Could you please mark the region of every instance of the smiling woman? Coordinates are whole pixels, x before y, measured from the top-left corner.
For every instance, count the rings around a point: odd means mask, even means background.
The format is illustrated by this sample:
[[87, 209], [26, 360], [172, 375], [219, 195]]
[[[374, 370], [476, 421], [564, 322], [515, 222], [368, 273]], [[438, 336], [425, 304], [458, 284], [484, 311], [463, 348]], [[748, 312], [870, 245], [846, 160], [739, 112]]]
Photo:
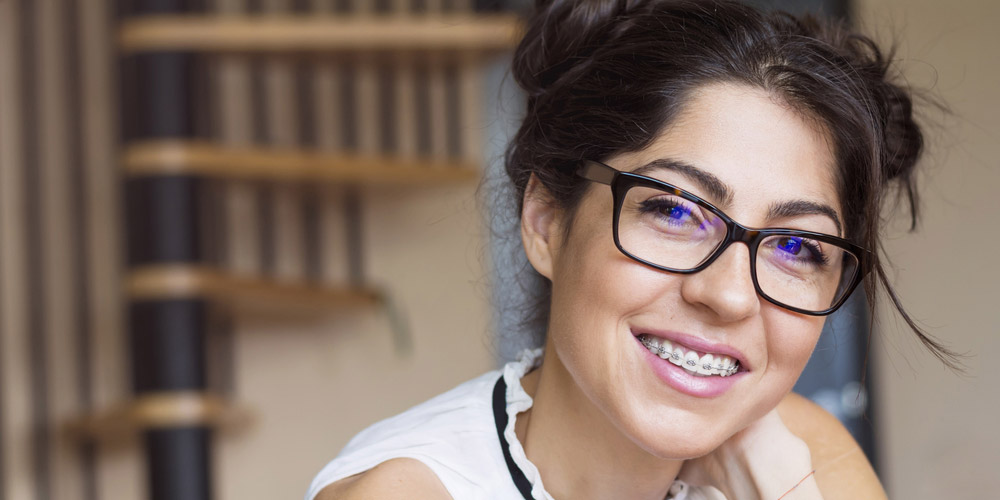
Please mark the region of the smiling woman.
[[[754, 286], [754, 276], [782, 275], [779, 287], [802, 288], [801, 271], [774, 270], [770, 261], [756, 265], [749, 255], [768, 253], [752, 246], [718, 244], [729, 231], [724, 224], [700, 221], [695, 235], [684, 235], [693, 244], [677, 242], [676, 219], [695, 216], [671, 212], [660, 216], [673, 221], [637, 221], [617, 224], [620, 241], [629, 232], [662, 233], [645, 237], [653, 242], [616, 248], [607, 226], [616, 205], [607, 190], [591, 184], [582, 196], [571, 220], [554, 205], [538, 182], [530, 180], [523, 210], [523, 236], [531, 265], [552, 283], [552, 314], [538, 389], [538, 412], [558, 399], [557, 407], [576, 409], [545, 434], [564, 433], [568, 443], [571, 436], [604, 422], [606, 435], [621, 437], [614, 460], [624, 470], [639, 470], [645, 456], [657, 457], [661, 462], [654, 474], [678, 473], [682, 460], [703, 456], [777, 406], [803, 369], [822, 328], [823, 317], [792, 313], [786, 308], [763, 301]], [[823, 132], [786, 105], [773, 101], [766, 92], [737, 84], [708, 85], [691, 97], [672, 125], [641, 150], [608, 158], [608, 166], [624, 172], [661, 158], [677, 158], [725, 185], [732, 199], [717, 198], [735, 218], [752, 227], [777, 227], [830, 233], [837, 227], [829, 217], [808, 212], [772, 220], [769, 207], [806, 197], [813, 204], [839, 207], [833, 182], [833, 158]], [[716, 198], [687, 175], [671, 169], [655, 169], [647, 175], [707, 198]], [[703, 269], [690, 274], [666, 273], [622, 255], [641, 250], [644, 259], [678, 263], [669, 267]], [[738, 370], [732, 375], [698, 373], [698, 368], [718, 357]], [[642, 203], [668, 196], [662, 191], [643, 189]], [[629, 204], [630, 188], [620, 203]], [[678, 364], [660, 358], [678, 356]], [[822, 284], [835, 291], [837, 283]], [[569, 424], [579, 418], [585, 426]], [[830, 300], [817, 309], [829, 309]], [[635, 210], [627, 205], [618, 212]]]
[[[912, 173], [923, 145], [920, 130], [913, 120], [908, 92], [886, 79], [888, 64], [874, 43], [837, 25], [779, 15], [766, 16], [733, 1], [542, 1], [514, 60], [513, 75], [528, 94], [527, 115], [507, 154], [507, 170], [520, 204], [520, 234], [526, 258], [547, 286], [535, 315], [545, 330], [544, 346], [503, 367], [362, 432], [315, 479], [306, 498], [509, 498], [750, 499], [881, 498], [885, 496], [864, 455], [834, 418], [790, 393], [817, 342], [825, 320], [863, 280], [872, 299], [878, 283], [888, 288], [879, 258], [879, 207], [896, 182], [916, 205]], [[947, 363], [951, 354], [914, 327], [918, 337]]]

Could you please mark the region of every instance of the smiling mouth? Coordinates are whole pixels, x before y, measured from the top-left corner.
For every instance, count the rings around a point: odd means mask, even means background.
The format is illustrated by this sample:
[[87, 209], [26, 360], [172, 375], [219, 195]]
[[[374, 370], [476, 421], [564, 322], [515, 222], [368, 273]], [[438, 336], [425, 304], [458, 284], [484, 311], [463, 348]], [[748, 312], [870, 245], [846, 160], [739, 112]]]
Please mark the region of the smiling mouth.
[[639, 334], [638, 339], [649, 351], [663, 359], [686, 370], [690, 375], [706, 377], [716, 376], [727, 377], [737, 373], [740, 369], [739, 361], [729, 356], [721, 354], [703, 353], [655, 336], [647, 334]]

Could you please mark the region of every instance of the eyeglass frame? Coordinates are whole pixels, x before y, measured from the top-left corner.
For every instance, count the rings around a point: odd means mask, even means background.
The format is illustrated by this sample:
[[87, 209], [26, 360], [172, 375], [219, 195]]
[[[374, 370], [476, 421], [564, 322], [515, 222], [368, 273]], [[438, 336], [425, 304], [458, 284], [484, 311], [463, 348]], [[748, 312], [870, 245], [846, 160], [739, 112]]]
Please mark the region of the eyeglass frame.
[[[680, 274], [694, 274], [707, 268], [735, 242], [742, 242], [748, 247], [750, 262], [751, 279], [757, 294], [772, 304], [799, 313], [812, 316], [825, 316], [834, 312], [843, 305], [870, 270], [871, 252], [843, 238], [823, 233], [793, 229], [775, 228], [755, 229], [740, 224], [706, 200], [666, 182], [646, 176], [619, 170], [596, 160], [581, 160], [581, 165], [576, 171], [577, 175], [587, 180], [610, 186], [614, 199], [613, 222], [613, 236], [616, 247], [627, 257], [655, 269]], [[726, 235], [713, 252], [696, 267], [689, 269], [677, 269], [656, 264], [632, 254], [623, 247], [619, 238], [619, 222], [626, 191], [636, 186], [644, 186], [654, 188], [681, 197], [706, 209], [726, 223]], [[820, 311], [810, 311], [785, 304], [771, 297], [762, 290], [758, 282], [756, 266], [756, 258], [759, 245], [764, 238], [775, 235], [803, 237], [832, 244], [847, 250], [857, 257], [858, 265], [853, 278], [847, 286], [837, 286], [839, 291], [843, 287], [843, 294], [839, 300], [827, 309]]]

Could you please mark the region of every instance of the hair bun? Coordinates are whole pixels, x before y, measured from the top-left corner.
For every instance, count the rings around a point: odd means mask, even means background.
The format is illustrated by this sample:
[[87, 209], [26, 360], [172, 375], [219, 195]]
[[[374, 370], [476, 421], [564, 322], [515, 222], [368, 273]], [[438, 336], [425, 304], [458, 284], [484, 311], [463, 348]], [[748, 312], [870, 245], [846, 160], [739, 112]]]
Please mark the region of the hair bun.
[[616, 18], [632, 9], [640, 0], [539, 0], [524, 37], [515, 52], [512, 65], [512, 72], [516, 81], [527, 93], [530, 98], [543, 94], [573, 67], [587, 62], [589, 54], [599, 46], [598, 39], [607, 35]]
[[923, 150], [923, 137], [920, 127], [914, 120], [913, 111], [912, 91], [897, 84], [890, 75], [894, 50], [890, 49], [885, 55], [870, 38], [855, 35], [847, 37], [846, 44], [853, 60], [857, 61], [861, 74], [866, 75], [871, 83], [873, 101], [879, 105], [879, 120], [883, 131], [882, 144], [882, 172], [885, 179], [898, 179], [907, 182]]

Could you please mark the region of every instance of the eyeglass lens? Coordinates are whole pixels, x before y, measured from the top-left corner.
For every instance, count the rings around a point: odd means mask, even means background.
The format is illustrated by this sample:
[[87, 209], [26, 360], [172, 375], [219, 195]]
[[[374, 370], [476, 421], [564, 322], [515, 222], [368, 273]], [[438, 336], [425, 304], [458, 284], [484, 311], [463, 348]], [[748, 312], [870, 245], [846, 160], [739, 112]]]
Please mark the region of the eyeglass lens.
[[[632, 186], [626, 193], [622, 202], [618, 223], [618, 239], [623, 250], [639, 259], [674, 270], [690, 270], [704, 263], [725, 242], [728, 224], [709, 209], [672, 193], [645, 186]], [[829, 243], [795, 235], [768, 235], [761, 240], [757, 248], [755, 266], [757, 282], [761, 292], [777, 302], [799, 309], [816, 312], [826, 310], [839, 301], [858, 269], [858, 258], [848, 250]]]

